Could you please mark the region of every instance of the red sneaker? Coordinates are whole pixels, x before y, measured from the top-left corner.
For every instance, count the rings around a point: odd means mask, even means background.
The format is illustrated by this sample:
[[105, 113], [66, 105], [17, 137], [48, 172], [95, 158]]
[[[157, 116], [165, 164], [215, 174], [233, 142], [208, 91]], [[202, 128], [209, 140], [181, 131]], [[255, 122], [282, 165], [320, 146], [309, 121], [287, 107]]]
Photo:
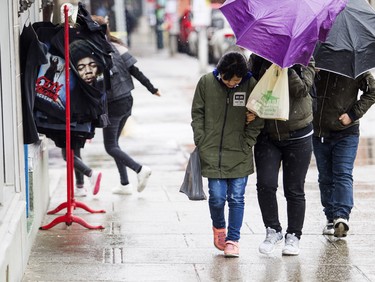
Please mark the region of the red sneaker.
[[239, 246], [238, 242], [231, 241], [227, 241], [225, 242], [225, 246], [224, 253], [225, 257], [239, 257]]
[[102, 173], [101, 172], [97, 173], [93, 172], [90, 178], [90, 183], [93, 196], [94, 195], [95, 195], [99, 192], [100, 186], [102, 175]]
[[212, 227], [214, 235], [214, 244], [216, 248], [222, 251], [223, 251], [225, 247], [226, 229], [224, 228], [216, 229], [218, 228]]

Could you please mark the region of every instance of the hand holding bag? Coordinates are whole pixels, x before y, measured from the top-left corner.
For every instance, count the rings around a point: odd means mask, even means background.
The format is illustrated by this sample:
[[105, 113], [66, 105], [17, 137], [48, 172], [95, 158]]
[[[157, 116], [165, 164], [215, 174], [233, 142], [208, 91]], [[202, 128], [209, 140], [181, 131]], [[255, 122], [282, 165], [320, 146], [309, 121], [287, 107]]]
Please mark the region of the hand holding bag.
[[254, 113], [261, 118], [267, 119], [288, 120], [289, 118], [289, 95], [288, 72], [288, 68], [282, 68], [273, 63], [258, 82], [251, 93], [247, 102], [246, 106], [248, 110]]
[[203, 186], [200, 163], [199, 152], [197, 146], [190, 155], [190, 156], [186, 170], [184, 180], [181, 186], [179, 191], [187, 195], [190, 200], [206, 200], [207, 198], [203, 190]]

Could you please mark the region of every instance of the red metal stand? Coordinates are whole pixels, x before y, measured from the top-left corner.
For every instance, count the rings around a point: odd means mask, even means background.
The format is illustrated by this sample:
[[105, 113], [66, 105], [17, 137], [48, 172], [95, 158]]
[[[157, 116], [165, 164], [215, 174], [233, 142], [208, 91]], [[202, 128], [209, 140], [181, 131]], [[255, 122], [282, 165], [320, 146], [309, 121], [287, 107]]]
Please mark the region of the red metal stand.
[[75, 201], [74, 197], [73, 182], [73, 174], [74, 164], [73, 166], [74, 159], [73, 150], [71, 150], [70, 117], [70, 90], [69, 67], [69, 28], [68, 12], [69, 8], [65, 4], [64, 8], [65, 22], [64, 26], [65, 36], [65, 40], [64, 44], [65, 50], [65, 69], [66, 97], [66, 150], [67, 154], [66, 158], [67, 166], [67, 202], [60, 204], [57, 208], [53, 210], [48, 212], [47, 214], [54, 214], [63, 209], [63, 208], [67, 208], [67, 213], [54, 219], [51, 223], [40, 227], [39, 229], [44, 230], [50, 229], [54, 226], [59, 223], [65, 222], [69, 226], [74, 222], [78, 223], [85, 227], [89, 229], [104, 229], [104, 226], [93, 226], [87, 223], [81, 218], [72, 214], [72, 209], [75, 209], [77, 207], [82, 208], [91, 213], [105, 213], [105, 210], [93, 210], [83, 203]]

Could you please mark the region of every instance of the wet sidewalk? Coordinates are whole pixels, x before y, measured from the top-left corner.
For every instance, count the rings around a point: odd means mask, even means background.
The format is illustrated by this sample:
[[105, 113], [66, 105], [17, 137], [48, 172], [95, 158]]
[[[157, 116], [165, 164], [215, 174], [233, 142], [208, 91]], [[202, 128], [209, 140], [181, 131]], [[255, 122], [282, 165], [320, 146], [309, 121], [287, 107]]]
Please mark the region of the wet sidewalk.
[[[246, 195], [245, 215], [240, 244], [240, 257], [236, 259], [224, 258], [221, 252], [215, 249], [212, 243], [212, 234], [207, 201], [192, 202], [183, 194], [179, 192], [188, 156], [193, 147], [192, 132], [190, 125], [190, 107], [195, 85], [199, 77], [199, 68], [197, 60], [179, 53], [171, 58], [166, 50], [159, 52], [152, 48], [153, 41], [149, 37], [133, 38], [133, 44], [140, 47], [133, 51], [138, 60], [138, 66], [162, 92], [162, 97], [151, 96], [142, 85], [135, 81], [133, 114], [120, 141], [123, 148], [140, 163], [150, 166], [153, 171], [148, 185], [144, 192], [127, 196], [113, 195], [110, 190], [120, 182], [114, 161], [105, 153], [101, 130], [97, 130], [95, 138], [83, 149], [83, 159], [94, 169], [103, 172], [102, 186], [98, 195], [75, 199], [95, 210], [105, 210], [105, 213], [90, 213], [80, 208], [74, 209], [73, 214], [80, 217], [89, 224], [105, 226], [104, 230], [90, 230], [77, 223], [68, 226], [63, 222], [47, 230], [39, 230], [23, 281], [331, 281], [375, 281], [373, 246], [375, 242], [375, 188], [375, 166], [356, 166], [355, 171], [355, 206], [351, 215], [349, 236], [342, 240], [320, 235], [325, 221], [320, 202], [316, 168], [311, 165], [306, 181], [306, 194], [307, 206], [305, 223], [300, 244], [301, 252], [299, 256], [285, 258], [281, 254], [282, 245], [271, 255], [267, 256], [258, 253], [258, 245], [264, 240], [265, 232], [257, 201], [254, 174], [250, 177]], [[51, 198], [50, 211], [66, 200], [66, 169], [59, 150], [51, 144], [50, 155], [50, 169], [51, 183], [57, 183]], [[278, 191], [280, 218], [285, 231], [286, 228], [286, 208], [282, 188]], [[65, 208], [56, 215], [45, 215], [44, 224], [49, 223], [66, 212]], [[136, 185], [136, 174], [129, 171], [131, 182]]]

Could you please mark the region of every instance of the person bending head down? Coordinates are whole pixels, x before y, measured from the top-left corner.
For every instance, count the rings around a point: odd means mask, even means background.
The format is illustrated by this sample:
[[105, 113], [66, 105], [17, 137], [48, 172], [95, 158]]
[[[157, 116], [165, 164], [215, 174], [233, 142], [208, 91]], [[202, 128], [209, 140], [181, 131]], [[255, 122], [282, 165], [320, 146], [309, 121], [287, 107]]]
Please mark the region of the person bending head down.
[[220, 75], [221, 81], [229, 88], [233, 88], [237, 86], [241, 81], [243, 77], [247, 75], [248, 69], [247, 61], [243, 54], [236, 52], [228, 52], [222, 56], [217, 65], [217, 69]]

